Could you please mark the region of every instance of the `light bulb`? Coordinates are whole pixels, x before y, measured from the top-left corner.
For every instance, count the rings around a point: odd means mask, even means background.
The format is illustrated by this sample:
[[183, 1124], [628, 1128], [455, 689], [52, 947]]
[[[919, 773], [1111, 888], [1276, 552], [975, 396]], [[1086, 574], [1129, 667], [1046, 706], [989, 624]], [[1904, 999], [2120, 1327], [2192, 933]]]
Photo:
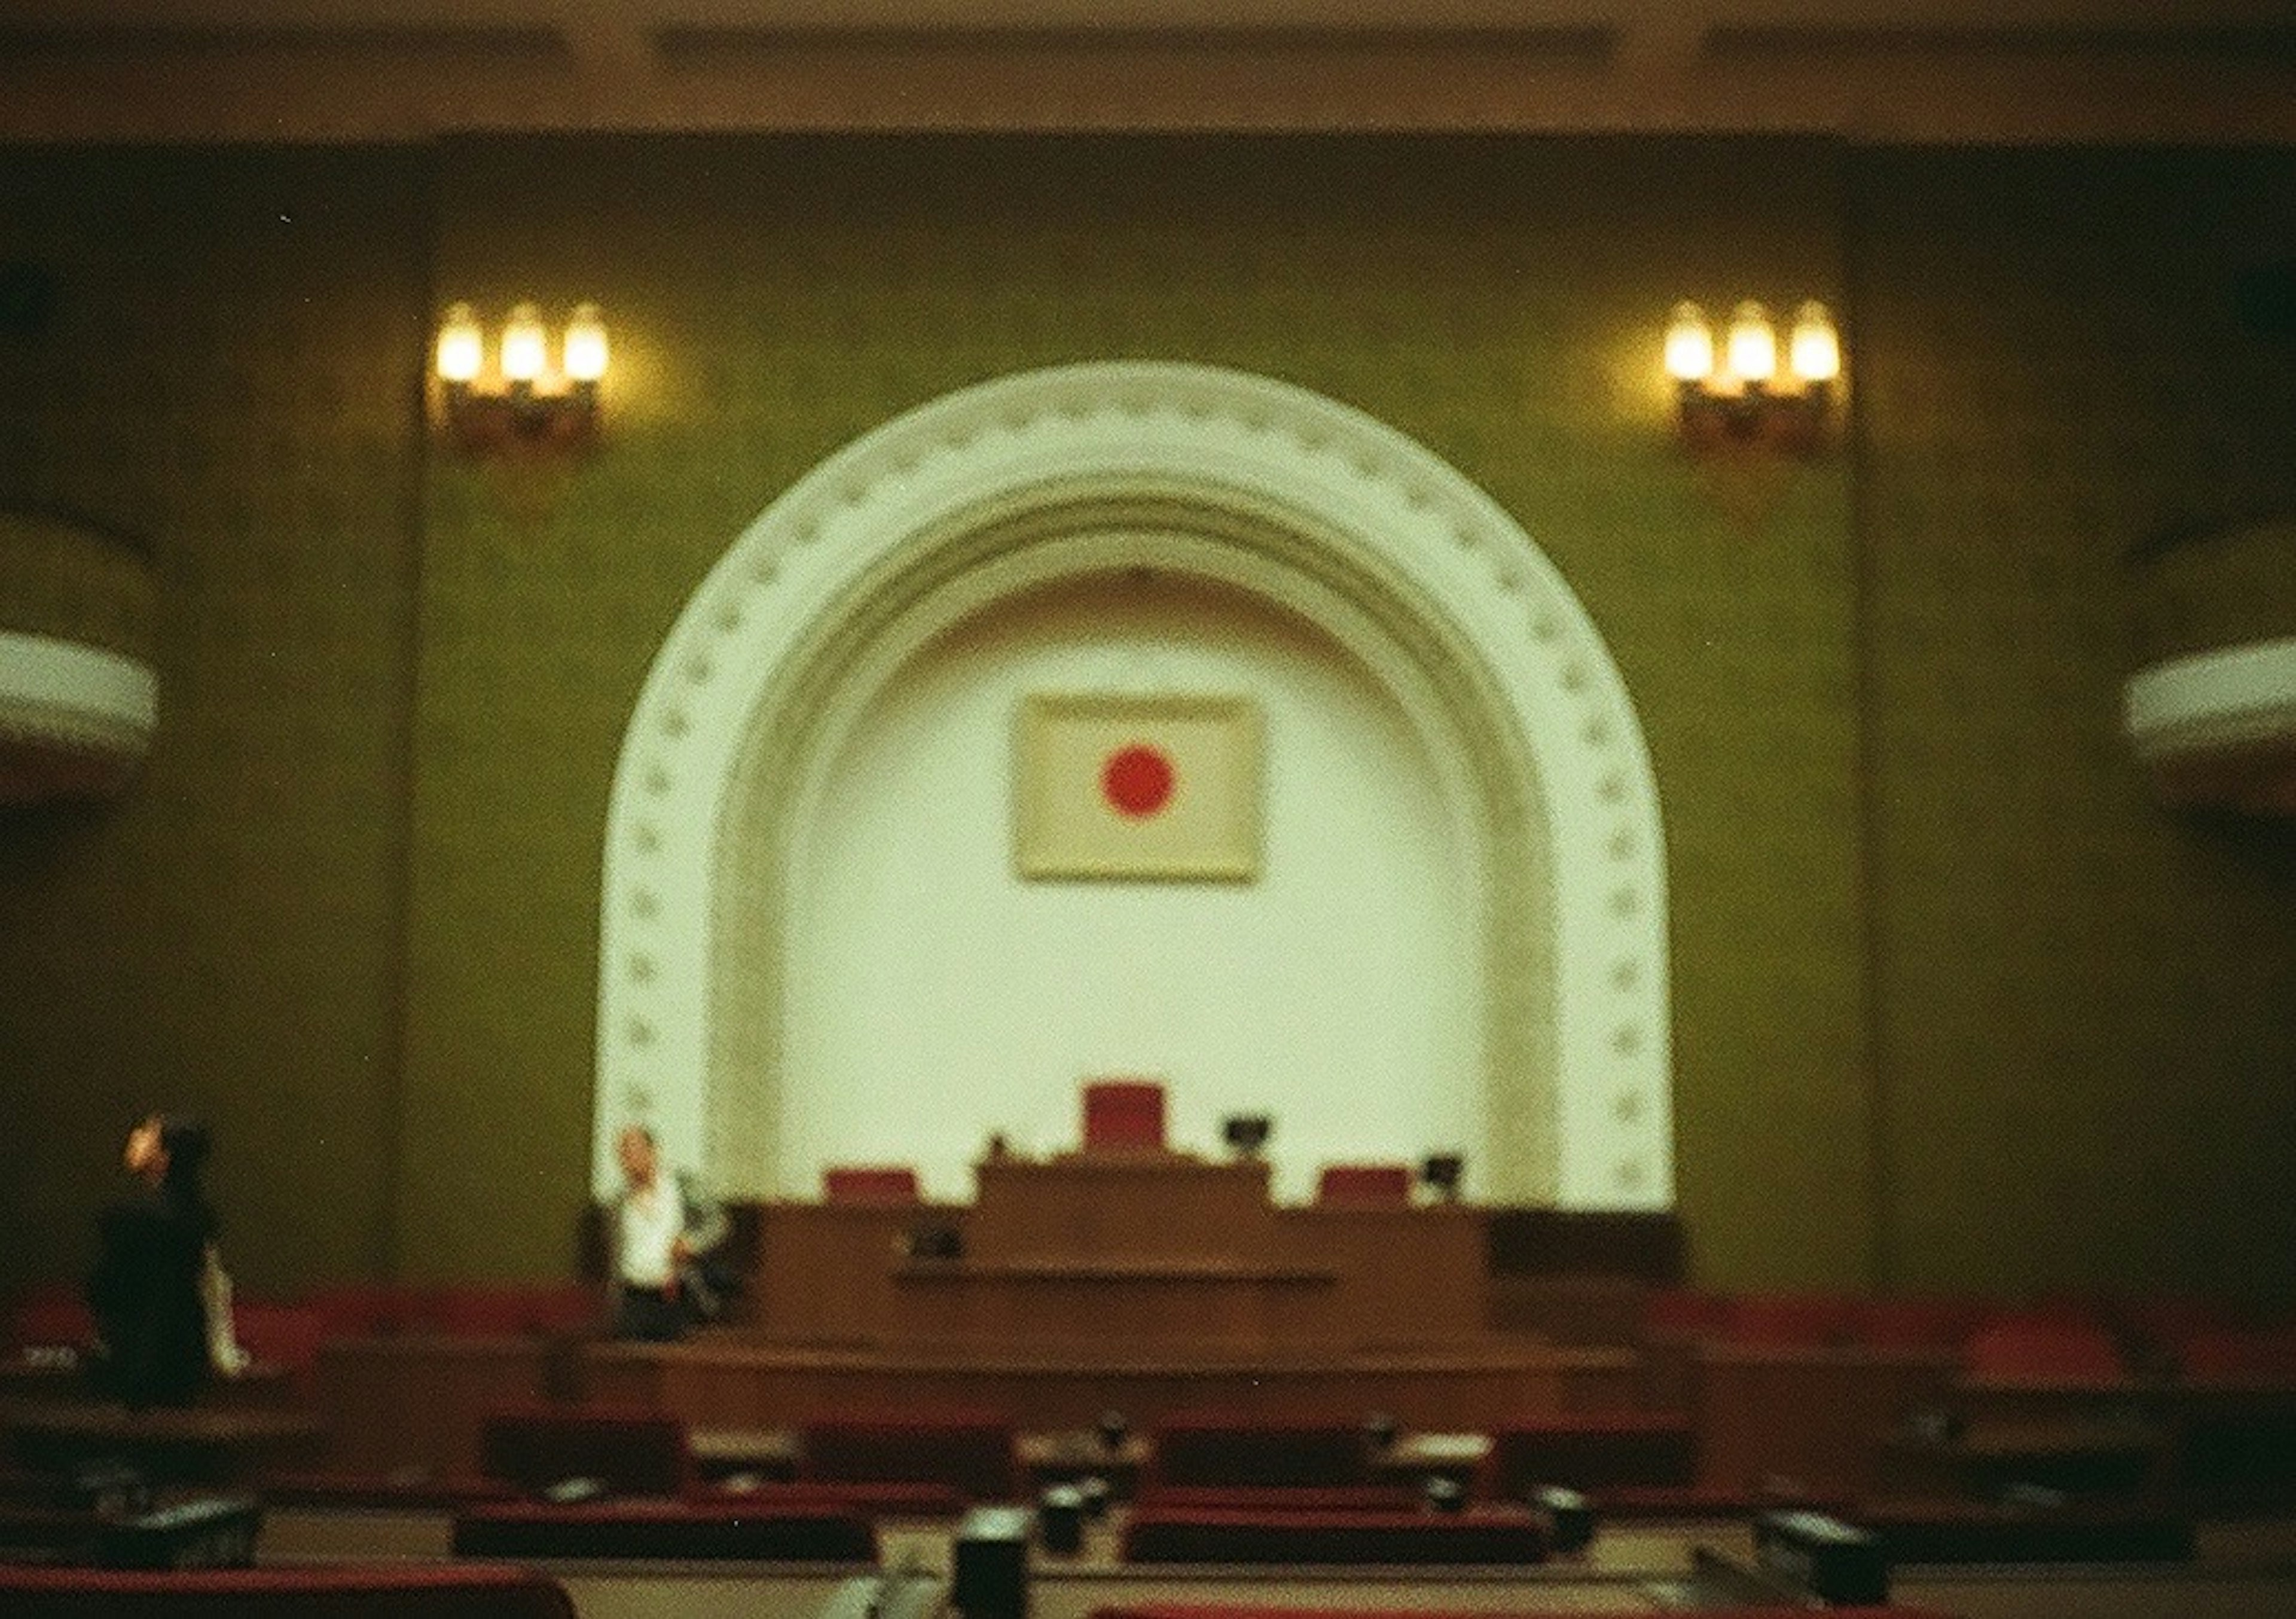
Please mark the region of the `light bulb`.
[[470, 303], [459, 301], [450, 306], [438, 333], [434, 365], [439, 380], [450, 385], [467, 385], [477, 378], [482, 365], [483, 336]]
[[1765, 308], [1758, 301], [1747, 300], [1736, 306], [1726, 339], [1726, 349], [1728, 369], [1735, 377], [1751, 385], [1768, 383], [1776, 371], [1776, 340]]
[[1698, 382], [1710, 377], [1714, 364], [1714, 344], [1712, 333], [1698, 304], [1686, 301], [1676, 305], [1665, 339], [1664, 361], [1668, 374], [1678, 382]]
[[501, 368], [504, 381], [515, 386], [531, 387], [542, 375], [546, 362], [547, 337], [534, 304], [522, 302], [513, 308], [502, 339]]
[[1824, 304], [1815, 301], [1804, 302], [1797, 312], [1789, 343], [1789, 363], [1793, 374], [1805, 383], [1831, 382], [1840, 374], [1841, 363], [1838, 334]]
[[586, 301], [576, 308], [564, 334], [562, 370], [568, 380], [577, 384], [595, 384], [603, 378], [608, 365], [608, 340], [597, 304]]

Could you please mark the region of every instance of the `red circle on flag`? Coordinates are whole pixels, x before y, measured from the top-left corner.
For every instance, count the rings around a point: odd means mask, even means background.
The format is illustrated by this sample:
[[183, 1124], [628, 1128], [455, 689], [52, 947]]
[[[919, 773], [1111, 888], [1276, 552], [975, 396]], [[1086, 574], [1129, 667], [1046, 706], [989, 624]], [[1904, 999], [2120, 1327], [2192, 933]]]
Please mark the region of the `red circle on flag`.
[[1176, 785], [1176, 770], [1165, 752], [1149, 744], [1135, 743], [1119, 749], [1107, 759], [1101, 772], [1102, 792], [1112, 808], [1124, 816], [1141, 819], [1157, 814], [1168, 805]]

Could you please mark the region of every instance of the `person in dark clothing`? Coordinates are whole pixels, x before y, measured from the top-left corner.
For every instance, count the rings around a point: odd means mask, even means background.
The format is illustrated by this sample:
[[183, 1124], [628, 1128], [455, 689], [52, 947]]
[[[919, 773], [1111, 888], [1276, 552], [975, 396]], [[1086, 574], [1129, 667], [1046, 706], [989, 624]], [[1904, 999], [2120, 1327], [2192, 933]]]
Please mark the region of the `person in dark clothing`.
[[131, 1131], [123, 1156], [126, 1167], [144, 1183], [137, 1192], [109, 1206], [101, 1216], [99, 1256], [85, 1293], [98, 1335], [90, 1375], [98, 1391], [133, 1408], [190, 1405], [204, 1380], [210, 1356], [205, 1285], [216, 1222], [201, 1183], [211, 1140], [203, 1123], [155, 1114]]

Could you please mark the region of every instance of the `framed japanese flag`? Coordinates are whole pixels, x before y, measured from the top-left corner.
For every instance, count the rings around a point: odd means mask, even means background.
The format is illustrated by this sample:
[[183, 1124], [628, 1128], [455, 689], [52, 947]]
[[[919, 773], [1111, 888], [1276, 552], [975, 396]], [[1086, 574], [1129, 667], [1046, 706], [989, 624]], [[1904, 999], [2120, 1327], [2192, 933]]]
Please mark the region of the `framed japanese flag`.
[[1259, 874], [1263, 741], [1259, 710], [1242, 696], [1078, 694], [1031, 694], [1021, 705], [1017, 723], [1014, 831], [1017, 868], [1024, 877], [1250, 881]]

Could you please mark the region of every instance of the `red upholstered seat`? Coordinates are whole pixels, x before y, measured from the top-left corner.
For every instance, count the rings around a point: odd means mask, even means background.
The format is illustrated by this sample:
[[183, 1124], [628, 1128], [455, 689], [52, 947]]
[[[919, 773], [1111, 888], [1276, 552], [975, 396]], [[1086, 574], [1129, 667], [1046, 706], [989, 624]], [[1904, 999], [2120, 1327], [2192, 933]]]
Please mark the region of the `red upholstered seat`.
[[13, 1303], [9, 1311], [8, 1344], [17, 1347], [77, 1347], [86, 1344], [94, 1335], [91, 1316], [77, 1292], [62, 1287], [45, 1287], [28, 1293]]
[[1368, 1440], [1360, 1422], [1333, 1418], [1278, 1418], [1203, 1411], [1175, 1414], [1154, 1425], [1145, 1483], [1159, 1487], [1349, 1487], [1369, 1483]]
[[1407, 1205], [1412, 1191], [1412, 1171], [1406, 1163], [1337, 1163], [1324, 1166], [1319, 1173], [1315, 1200], [1319, 1204], [1381, 1206]]
[[1107, 1079], [1086, 1082], [1083, 1091], [1082, 1146], [1086, 1150], [1162, 1150], [1166, 1143], [1166, 1090], [1161, 1081], [1139, 1079]]
[[2191, 1333], [2177, 1347], [2178, 1374], [2188, 1383], [2234, 1386], [2267, 1386], [2296, 1390], [2296, 1328], [2251, 1331], [2221, 1330]]
[[677, 1497], [693, 1491], [697, 1477], [685, 1427], [679, 1418], [661, 1411], [580, 1406], [539, 1406], [489, 1412], [480, 1426], [480, 1469], [487, 1476], [530, 1492], [574, 1477], [594, 1479], [616, 1494]]
[[100, 1615], [127, 1619], [573, 1619], [573, 1605], [559, 1582], [532, 1569], [467, 1563], [449, 1565], [397, 1563], [381, 1566], [340, 1566], [144, 1573], [0, 1566], [0, 1611], [15, 1619], [94, 1619]]
[[906, 1483], [942, 1485], [971, 1500], [1015, 1500], [1025, 1495], [1013, 1424], [1000, 1413], [959, 1409], [843, 1415], [808, 1421], [799, 1429], [799, 1483]]
[[2019, 1314], [1997, 1318], [1971, 1336], [1964, 1354], [1966, 1378], [1975, 1383], [2024, 1386], [2117, 1387], [2130, 1379], [2112, 1335], [2098, 1326], [2049, 1314]]
[[1691, 1419], [1677, 1414], [1630, 1411], [1558, 1414], [1519, 1420], [1494, 1429], [1490, 1449], [1477, 1480], [1477, 1493], [1489, 1500], [1518, 1499], [1540, 1485], [1559, 1485], [1586, 1491], [1620, 1487], [1680, 1490], [1693, 1484], [1697, 1475], [1697, 1442]]
[[840, 1204], [897, 1204], [916, 1203], [921, 1197], [917, 1171], [906, 1165], [838, 1165], [825, 1167], [823, 1175], [824, 1201]]

